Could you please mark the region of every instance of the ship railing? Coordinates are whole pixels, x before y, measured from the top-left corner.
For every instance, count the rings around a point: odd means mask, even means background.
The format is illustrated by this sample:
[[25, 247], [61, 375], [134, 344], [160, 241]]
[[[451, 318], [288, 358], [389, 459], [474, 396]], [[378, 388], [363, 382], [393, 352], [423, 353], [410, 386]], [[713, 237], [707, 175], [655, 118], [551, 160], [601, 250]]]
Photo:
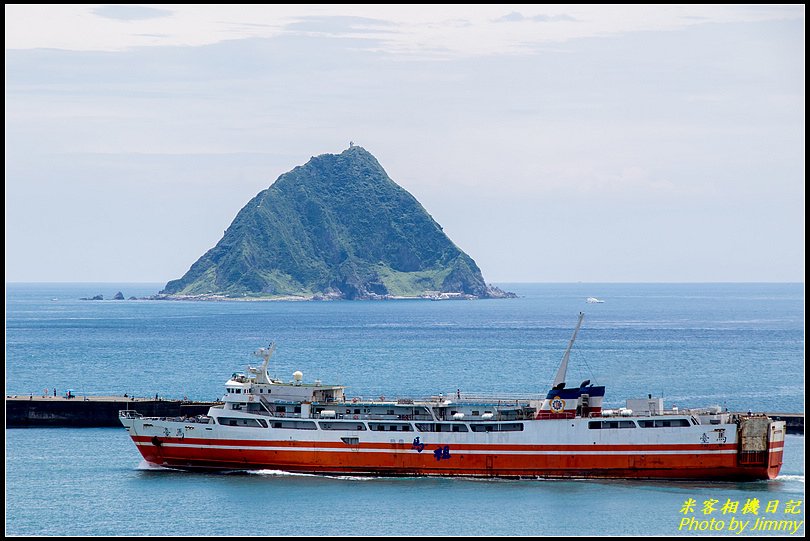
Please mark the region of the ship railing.
[[[544, 397], [536, 394], [532, 395], [528, 394], [510, 393], [511, 394], [474, 392], [457, 392], [442, 396], [442, 400], [448, 400], [460, 403], [482, 401], [492, 403], [503, 403], [522, 402], [542, 400]], [[437, 400], [440, 397], [432, 397]]]
[[132, 410], [119, 410], [118, 414], [119, 418], [134, 419], [144, 417], [138, 411]]
[[191, 424], [215, 424], [213, 418], [205, 415], [199, 415], [197, 416], [169, 416], [163, 417], [153, 418], [161, 421], [172, 422], [179, 422]]
[[[513, 394], [497, 394], [454, 392], [445, 394], [417, 397], [393, 399], [385, 402], [393, 402], [398, 406], [427, 404], [440, 406], [448, 402], [452, 404], [469, 404], [482, 403], [496, 405], [512, 405], [530, 402], [531, 401], [542, 401], [544, 397], [539, 395]], [[371, 399], [367, 402], [374, 402]]]
[[302, 417], [301, 413], [277, 412], [270, 412], [264, 410], [252, 411], [248, 413], [260, 415], [267, 417], [277, 418], [292, 419], [296, 419]]
[[572, 419], [576, 418], [576, 412], [558, 412], [542, 411], [537, 414], [536, 418], [545, 420], [556, 419]]
[[386, 400], [381, 400], [377, 398], [364, 400], [362, 397], [356, 397], [358, 400], [347, 401], [337, 404], [339, 408], [344, 403], [348, 406], [376, 402], [381, 402], [392, 403], [398, 406], [405, 406], [425, 404], [441, 405], [446, 402], [463, 404], [468, 403], [482, 402], [496, 405], [499, 403], [507, 405], [532, 401], [542, 401], [545, 397], [540, 395], [518, 394], [501, 394], [474, 392], [464, 392], [462, 391], [443, 394], [426, 396], [399, 397]]
[[331, 420], [361, 420], [384, 421], [431, 421], [432, 417], [426, 414], [414, 415], [394, 415], [372, 414], [367, 414], [339, 413], [334, 416], [325, 417], [320, 414], [311, 414], [310, 419]]

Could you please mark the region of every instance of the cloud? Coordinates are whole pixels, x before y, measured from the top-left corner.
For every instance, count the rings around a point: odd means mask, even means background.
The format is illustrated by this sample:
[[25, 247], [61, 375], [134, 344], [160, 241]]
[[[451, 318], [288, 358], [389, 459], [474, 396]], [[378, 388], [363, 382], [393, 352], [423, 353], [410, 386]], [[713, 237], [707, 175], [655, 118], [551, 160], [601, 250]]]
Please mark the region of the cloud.
[[[564, 8], [524, 8], [527, 12], [508, 12], [503, 6], [489, 5], [466, 11], [453, 6], [425, 6], [418, 10], [386, 5], [241, 5], [237, 11], [228, 5], [171, 5], [167, 8], [132, 6], [39, 5], [9, 4], [6, 8], [6, 49], [48, 49], [121, 51], [135, 47], [170, 45], [203, 46], [233, 40], [290, 36], [309, 39], [330, 38], [363, 38], [354, 45], [369, 52], [430, 59], [501, 54], [536, 54], [538, 46], [569, 42], [574, 39], [624, 35], [628, 33], [682, 30], [705, 23], [732, 23], [794, 20], [803, 24], [805, 7], [743, 9], [732, 6], [627, 6], [611, 11], [598, 6], [567, 6], [564, 13], [537, 14], [528, 10], [555, 10]], [[136, 28], [131, 32], [119, 31], [122, 23]], [[158, 39], [146, 34], [164, 34], [169, 37]]]
[[285, 29], [289, 31], [298, 32], [332, 34], [347, 34], [370, 33], [387, 32], [397, 24], [386, 20], [353, 16], [305, 16], [297, 18], [294, 22], [285, 25]]
[[93, 9], [92, 12], [97, 16], [114, 20], [129, 21], [144, 20], [172, 16], [174, 11], [169, 10], [130, 5], [107, 5]]
[[522, 22], [526, 21], [537, 22], [575, 22], [579, 20], [574, 17], [566, 14], [549, 15], [541, 14], [531, 16], [526, 16], [519, 12], [512, 12], [495, 20], [495, 22]]
[[157, 38], [158, 38], [162, 39], [171, 37], [170, 36], [169, 34], [162, 33], [164, 34], [156, 33], [137, 33], [133, 35], [140, 37]]

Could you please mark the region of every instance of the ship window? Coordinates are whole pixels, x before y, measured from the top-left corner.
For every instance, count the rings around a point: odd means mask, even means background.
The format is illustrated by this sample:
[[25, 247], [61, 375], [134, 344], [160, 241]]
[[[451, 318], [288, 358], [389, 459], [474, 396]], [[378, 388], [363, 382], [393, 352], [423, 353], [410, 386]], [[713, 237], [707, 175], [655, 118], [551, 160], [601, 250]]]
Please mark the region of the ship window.
[[589, 421], [588, 426], [589, 429], [607, 429], [630, 428], [636, 428], [636, 425], [634, 421], [626, 420], [613, 420], [609, 421]]
[[677, 419], [667, 419], [645, 420], [640, 420], [639, 425], [643, 428], [651, 428], [674, 427], [686, 427], [690, 426], [689, 419], [679, 418]]
[[398, 431], [409, 432], [413, 430], [410, 424], [404, 423], [369, 423], [370, 430], [375, 431]]
[[471, 424], [472, 432], [493, 432], [516, 431], [523, 431], [524, 427], [523, 423], [501, 423], [497, 424]]
[[680, 419], [664, 420], [656, 420], [656, 427], [662, 426], [665, 427], [686, 427], [691, 426], [687, 419], [679, 418]]
[[241, 389], [236, 389], [236, 393], [239, 394], [241, 394]]
[[464, 424], [438, 423], [416, 423], [417, 430], [424, 432], [468, 432], [468, 427]]
[[243, 418], [239, 418], [219, 417], [218, 420], [219, 424], [227, 426], [252, 427], [262, 427], [266, 429], [267, 425], [266, 421], [259, 419]]
[[272, 421], [272, 428], [290, 429], [307, 430], [316, 430], [316, 426], [314, 422], [310, 421], [294, 421], [291, 420], [287, 421]]
[[477, 416], [480, 415], [480, 411], [478, 410], [473, 410], [472, 413], [473, 416]]
[[301, 413], [301, 408], [300, 406], [296, 406], [295, 408], [294, 406], [294, 413]]
[[[365, 431], [366, 429], [364, 424], [359, 422], [335, 421], [321, 421], [319, 424], [322, 430], [335, 430], [358, 431]], [[373, 426], [371, 430], [374, 430]]]

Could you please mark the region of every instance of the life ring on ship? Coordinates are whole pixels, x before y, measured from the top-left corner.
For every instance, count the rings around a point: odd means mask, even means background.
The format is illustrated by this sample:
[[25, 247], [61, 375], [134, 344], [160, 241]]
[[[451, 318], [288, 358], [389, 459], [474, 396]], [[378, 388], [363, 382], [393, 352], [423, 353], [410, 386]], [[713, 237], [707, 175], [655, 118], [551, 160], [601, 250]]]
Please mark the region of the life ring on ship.
[[250, 396], [248, 400], [249, 402], [253, 402], [254, 400], [254, 396]]
[[385, 397], [384, 395], [380, 395], [379, 400], [381, 401], [385, 401]]
[[358, 420], [359, 418], [359, 416], [358, 415], [354, 415], [353, 418], [354, 420]]
[[358, 401], [358, 399], [359, 398], [355, 397], [352, 399], [352, 403], [357, 403]]
[[555, 396], [550, 403], [550, 408], [553, 413], [561, 413], [565, 408], [565, 400], [561, 399], [559, 396]]

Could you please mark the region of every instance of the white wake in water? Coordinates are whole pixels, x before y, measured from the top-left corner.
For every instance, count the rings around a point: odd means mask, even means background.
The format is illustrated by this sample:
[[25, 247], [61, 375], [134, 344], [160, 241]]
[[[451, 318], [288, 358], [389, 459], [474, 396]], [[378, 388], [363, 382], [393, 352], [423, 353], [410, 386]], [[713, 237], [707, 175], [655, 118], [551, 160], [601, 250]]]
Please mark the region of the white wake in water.
[[275, 470], [265, 469], [263, 470], [245, 470], [245, 473], [256, 475], [271, 476], [298, 476], [313, 477], [317, 477], [317, 475], [304, 473], [290, 472], [279, 470]]
[[152, 464], [148, 462], [143, 458], [135, 469], [141, 471], [173, 471], [173, 470], [158, 465]]
[[803, 483], [805, 482], [805, 477], [802, 475], [779, 475], [776, 480], [791, 481], [797, 481]]
[[356, 481], [366, 481], [374, 479], [374, 477], [355, 476], [345, 475], [326, 475], [285, 471], [265, 469], [266, 470], [246, 470], [245, 473], [256, 475], [285, 477], [288, 476], [293, 476], [334, 479]]

